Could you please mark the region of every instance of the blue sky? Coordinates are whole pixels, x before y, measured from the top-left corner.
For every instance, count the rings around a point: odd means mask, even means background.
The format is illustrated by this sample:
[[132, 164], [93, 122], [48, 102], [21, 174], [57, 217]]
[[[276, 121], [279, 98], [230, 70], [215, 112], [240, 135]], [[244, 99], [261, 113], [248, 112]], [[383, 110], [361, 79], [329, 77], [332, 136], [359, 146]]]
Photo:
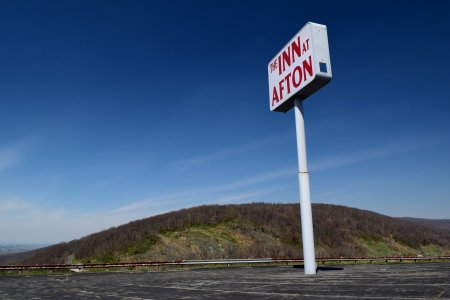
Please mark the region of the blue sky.
[[448, 6], [447, 2], [350, 2], [254, 1], [182, 1], [170, 4], [164, 1], [1, 1], [0, 11], [0, 242], [61, 242], [137, 219], [177, 209], [212, 203], [298, 202], [297, 162], [293, 111], [282, 113], [270, 112], [266, 64], [307, 21], [327, 24], [333, 73], [333, 81], [304, 103], [312, 199], [316, 203], [334, 203], [371, 210], [388, 215], [434, 218], [450, 218], [450, 74], [450, 52]]

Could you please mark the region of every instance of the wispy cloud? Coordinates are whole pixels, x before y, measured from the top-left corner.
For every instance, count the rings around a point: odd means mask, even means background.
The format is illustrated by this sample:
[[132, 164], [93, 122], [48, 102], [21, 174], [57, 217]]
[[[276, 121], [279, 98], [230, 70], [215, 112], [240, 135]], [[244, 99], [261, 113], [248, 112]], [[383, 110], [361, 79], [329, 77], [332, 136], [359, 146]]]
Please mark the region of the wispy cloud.
[[0, 148], [0, 171], [8, 168], [12, 166], [17, 163], [20, 159], [22, 154], [21, 151], [20, 147], [14, 146], [8, 146], [10, 147], [6, 147]]
[[32, 136], [30, 137], [26, 137], [19, 140], [14, 143], [11, 143], [7, 145], [0, 146], [0, 171], [5, 170], [12, 167], [18, 163], [23, 159], [24, 155], [35, 142], [37, 138]]
[[[85, 213], [49, 208], [34, 202], [26, 201], [18, 197], [6, 197], [0, 198], [0, 240], [5, 241], [40, 242], [53, 242], [66, 241], [134, 220], [177, 209], [205, 204], [222, 204], [261, 201], [265, 198], [275, 195], [280, 190], [287, 187], [278, 185], [289, 177], [295, 177], [297, 165], [268, 171], [264, 173], [213, 186], [200, 186], [190, 189], [157, 195], [138, 201], [132, 201], [119, 207], [108, 210]], [[372, 148], [332, 157], [320, 161], [313, 166], [314, 171], [320, 171], [409, 151], [417, 150], [439, 144], [439, 139], [422, 139], [404, 138]], [[347, 195], [355, 196], [355, 192], [363, 192], [368, 187], [353, 185], [337, 190], [331, 190], [316, 194], [313, 198], [326, 200], [330, 198], [347, 199]], [[234, 151], [225, 151], [222, 155], [234, 155], [238, 150]], [[221, 155], [213, 156], [211, 160]], [[348, 199], [343, 204], [349, 204]]]
[[13, 196], [15, 197], [9, 197], [5, 199], [0, 199], [0, 213], [8, 212], [26, 209], [27, 209], [33, 206], [29, 203], [18, 198], [19, 197]]
[[174, 193], [169, 193], [162, 195], [157, 195], [143, 200], [130, 203], [112, 210], [109, 213], [113, 214], [128, 213], [142, 210], [147, 211], [154, 209], [159, 210], [163, 208], [167, 210], [179, 208], [187, 206], [198, 205], [209, 203], [223, 203], [223, 201], [239, 200], [242, 201], [246, 199], [251, 201], [256, 200], [255, 197], [264, 195], [274, 191], [274, 188], [267, 188], [267, 183], [264, 188], [259, 185], [289, 176], [296, 176], [295, 168], [284, 168], [277, 170], [273, 170], [263, 174], [259, 174], [249, 178], [245, 178], [236, 181], [210, 187], [206, 187], [200, 186], [194, 189], [187, 190]]
[[0, 198], [0, 242], [27, 243], [55, 243], [74, 239], [137, 219], [144, 216], [138, 213], [131, 213], [125, 212], [116, 214], [112, 214], [103, 212], [89, 213], [81, 213], [77, 211], [70, 211], [56, 207], [50, 207], [37, 201], [24, 200], [17, 196]]
[[320, 159], [316, 162], [311, 164], [310, 170], [315, 172], [319, 171], [326, 170], [370, 160], [402, 153], [409, 152], [437, 145], [441, 143], [441, 138], [416, 136], [417, 137], [402, 137], [395, 140], [366, 149], [338, 155], [334, 155], [327, 158]]
[[283, 135], [276, 137], [253, 142], [230, 148], [217, 150], [216, 152], [208, 153], [200, 155], [185, 159], [181, 159], [170, 163], [170, 167], [171, 167], [179, 171], [184, 171], [188, 169], [214, 161], [222, 160], [254, 151], [259, 148], [278, 142], [285, 137]]
[[243, 179], [233, 182], [209, 188], [205, 191], [212, 192], [218, 192], [237, 189], [243, 187], [261, 183], [286, 177], [291, 176], [296, 176], [297, 172], [295, 167], [287, 167], [289, 168], [284, 168], [276, 170], [273, 170], [263, 174], [259, 174], [252, 177]]
[[54, 243], [71, 240], [77, 238], [123, 223], [130, 220], [120, 216], [116, 216], [101, 214], [95, 215], [84, 215], [63, 210], [40, 207], [34, 205], [31, 207], [14, 207], [15, 211], [12, 215], [10, 211], [0, 211], [0, 242], [25, 243]]
[[195, 193], [191, 192], [181, 192], [177, 193], [171, 193], [164, 195], [157, 196], [151, 197], [140, 201], [132, 202], [128, 204], [119, 207], [108, 212], [110, 214], [116, 214], [132, 212], [144, 209], [148, 210], [149, 208], [157, 206], [169, 206], [175, 202], [181, 201], [187, 197], [190, 197]]
[[266, 184], [261, 188], [258, 184], [282, 178], [291, 173], [286, 168], [253, 177], [244, 179], [221, 186], [212, 187], [208, 189], [199, 188], [190, 190], [156, 196], [139, 201], [132, 202], [111, 210], [83, 213], [52, 207], [50, 208], [36, 202], [25, 201], [16, 196], [0, 199], [0, 241], [11, 242], [55, 243], [74, 239], [115, 226], [139, 219], [183, 208], [207, 204], [224, 204], [261, 201], [261, 197], [274, 193], [286, 187], [277, 185], [273, 186]]

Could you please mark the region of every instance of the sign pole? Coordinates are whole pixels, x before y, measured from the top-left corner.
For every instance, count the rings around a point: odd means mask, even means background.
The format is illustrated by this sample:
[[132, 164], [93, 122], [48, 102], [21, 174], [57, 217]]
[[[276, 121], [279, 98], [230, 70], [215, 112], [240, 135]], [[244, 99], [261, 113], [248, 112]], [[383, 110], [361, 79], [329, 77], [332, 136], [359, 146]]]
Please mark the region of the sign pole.
[[316, 268], [313, 229], [309, 176], [307, 165], [306, 144], [303, 108], [303, 101], [332, 80], [332, 75], [328, 43], [327, 29], [326, 25], [308, 22], [282, 49], [268, 64], [269, 94], [270, 111], [286, 112], [294, 107], [295, 112], [296, 132], [299, 170], [298, 175], [300, 195], [302, 238], [305, 274], [316, 274]]
[[304, 261], [304, 270], [305, 274], [316, 274], [315, 252], [313, 230], [312, 213], [310, 197], [310, 193], [309, 174], [307, 166], [306, 143], [303, 106], [303, 100], [298, 98], [294, 99], [295, 115], [296, 133], [298, 157], [298, 175], [300, 195], [301, 216], [302, 238]]

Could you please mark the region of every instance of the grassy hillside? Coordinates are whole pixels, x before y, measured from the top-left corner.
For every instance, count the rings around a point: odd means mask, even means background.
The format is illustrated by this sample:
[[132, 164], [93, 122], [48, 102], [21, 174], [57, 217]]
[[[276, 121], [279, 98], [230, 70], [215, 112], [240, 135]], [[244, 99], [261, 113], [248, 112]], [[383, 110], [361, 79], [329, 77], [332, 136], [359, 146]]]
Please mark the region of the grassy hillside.
[[[273, 257], [297, 258], [302, 256], [299, 204], [269, 204], [255, 203], [239, 205], [210, 205], [181, 210], [136, 221], [87, 236], [81, 239], [36, 250], [18, 256], [0, 257], [0, 263], [12, 262], [31, 263], [100, 262], [197, 259]], [[450, 254], [450, 236], [448, 232], [367, 211], [337, 205], [313, 204], [313, 210], [316, 252], [317, 257], [406, 255], [435, 255]]]

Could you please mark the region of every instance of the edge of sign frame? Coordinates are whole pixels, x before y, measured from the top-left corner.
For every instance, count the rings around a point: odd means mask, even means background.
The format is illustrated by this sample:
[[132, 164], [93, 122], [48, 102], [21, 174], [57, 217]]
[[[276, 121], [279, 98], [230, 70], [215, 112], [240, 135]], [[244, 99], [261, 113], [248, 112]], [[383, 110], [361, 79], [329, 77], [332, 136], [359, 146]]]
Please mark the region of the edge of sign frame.
[[[328, 39], [327, 31], [327, 27], [324, 25], [312, 22], [308, 22], [300, 29], [300, 33], [307, 25], [311, 26], [311, 37], [314, 51], [313, 56], [313, 66], [315, 73], [313, 80], [301, 90], [297, 93], [293, 95], [283, 103], [271, 111], [282, 112], [288, 112], [294, 105], [294, 99], [300, 99], [304, 100], [321, 88], [331, 81], [332, 77], [332, 71], [330, 59]], [[321, 72], [319, 64], [322, 63], [326, 64], [326, 72]]]
[[282, 104], [273, 110], [273, 111], [280, 112], [286, 112], [290, 110], [290, 109], [294, 107], [294, 100], [297, 99], [305, 100], [306, 99], [322, 87], [331, 81], [330, 77], [317, 76], [317, 74], [314, 79], [306, 86], [300, 91], [296, 94], [291, 97]]

